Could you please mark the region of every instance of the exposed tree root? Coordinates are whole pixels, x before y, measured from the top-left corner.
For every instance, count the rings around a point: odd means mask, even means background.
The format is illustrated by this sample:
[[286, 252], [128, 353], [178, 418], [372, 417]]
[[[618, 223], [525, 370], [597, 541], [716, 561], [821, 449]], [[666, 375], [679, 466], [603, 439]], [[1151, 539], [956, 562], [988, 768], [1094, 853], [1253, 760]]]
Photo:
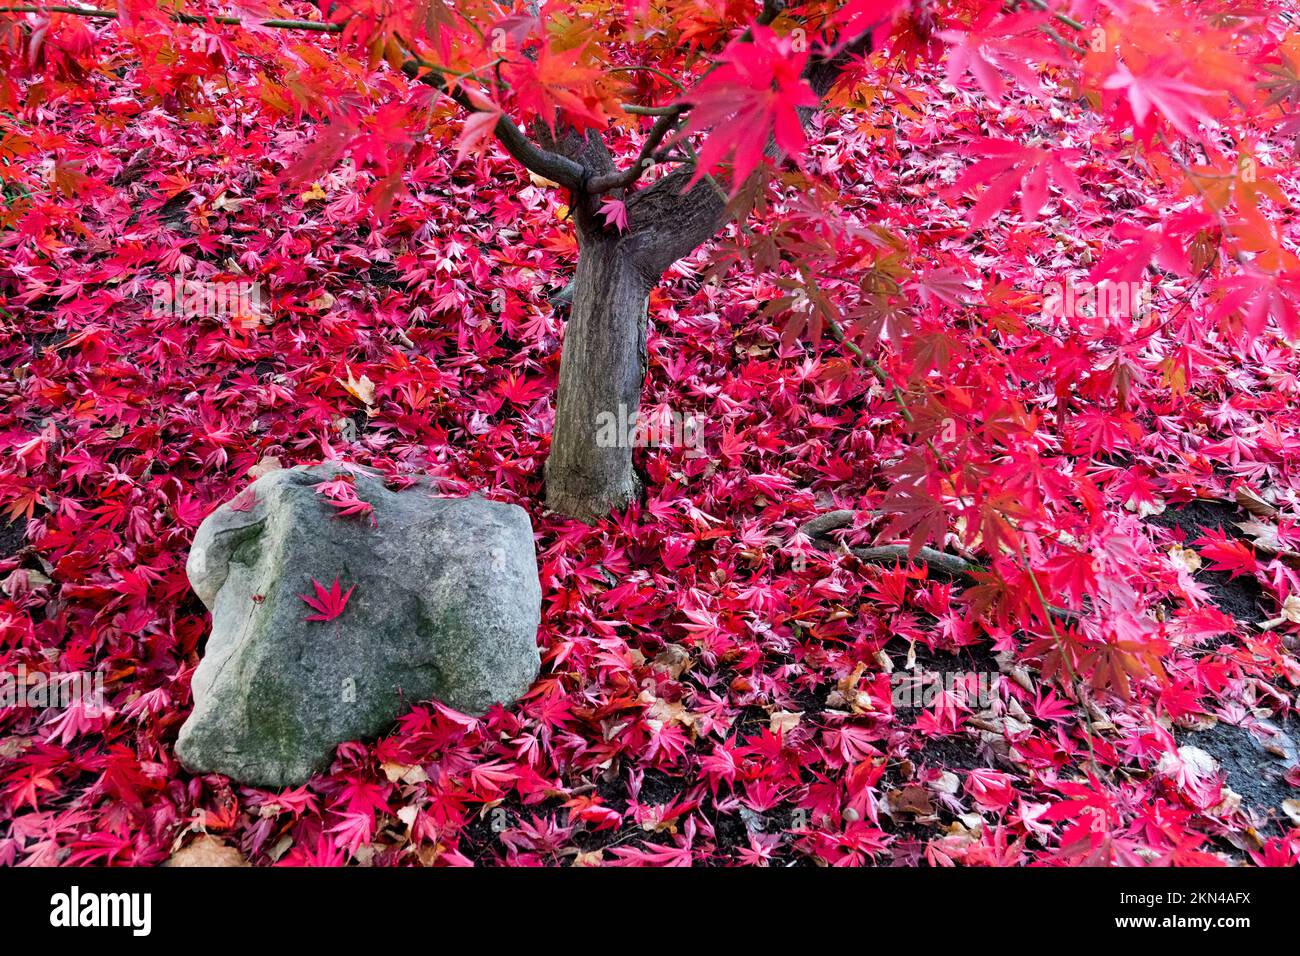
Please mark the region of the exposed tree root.
[[982, 566], [957, 556], [928, 547], [923, 547], [914, 555], [910, 555], [907, 545], [888, 545], [868, 547], [846, 547], [829, 537], [830, 532], [850, 525], [858, 512], [841, 509], [818, 516], [805, 523], [800, 530], [821, 550], [836, 551], [842, 548], [864, 562], [873, 563], [902, 563], [917, 562], [954, 577], [968, 577], [974, 573], [983, 570]]
[[[838, 509], [813, 518], [801, 526], [800, 530], [818, 549], [829, 552], [847, 552], [867, 563], [890, 564], [918, 563], [954, 578], [972, 580], [975, 573], [986, 570], [982, 565], [964, 558], [928, 547], [923, 547], [914, 555], [909, 555], [909, 547], [899, 544], [865, 547], [848, 547], [830, 537], [830, 532], [849, 526], [859, 512], [847, 509]], [[1066, 620], [1075, 620], [1080, 616], [1077, 611], [1048, 604], [1047, 608], [1050, 613]]]

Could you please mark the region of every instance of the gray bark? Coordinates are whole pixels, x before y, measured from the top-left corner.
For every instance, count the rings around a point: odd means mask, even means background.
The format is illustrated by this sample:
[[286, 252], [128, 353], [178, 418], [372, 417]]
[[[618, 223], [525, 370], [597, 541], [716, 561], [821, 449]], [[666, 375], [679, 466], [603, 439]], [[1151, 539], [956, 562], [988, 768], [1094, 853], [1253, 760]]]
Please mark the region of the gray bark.
[[[683, 170], [627, 197], [628, 227], [622, 234], [606, 224], [597, 212], [600, 198], [582, 190], [574, 191], [572, 207], [580, 248], [578, 265], [570, 289], [571, 309], [565, 332], [551, 448], [546, 465], [547, 506], [554, 511], [589, 522], [600, 519], [640, 498], [641, 486], [633, 467], [633, 449], [625, 444], [602, 447], [598, 437], [604, 417], [638, 415], [647, 366], [648, 295], [665, 270], [715, 234], [725, 222], [724, 204], [713, 189], [702, 182], [685, 195], [680, 194], [690, 174]], [[534, 132], [545, 148], [582, 164], [589, 177], [611, 174], [615, 168], [604, 142], [592, 131], [584, 137], [568, 132], [553, 137], [543, 126]]]
[[[586, 521], [596, 521], [638, 499], [641, 487], [632, 467], [632, 448], [597, 441], [605, 415], [611, 422], [638, 412], [646, 368], [647, 301], [653, 282], [623, 241], [591, 234], [583, 241], [573, 287], [573, 301], [563, 343], [555, 422], [546, 469], [547, 505], [554, 511]], [[627, 430], [621, 426], [611, 431], [621, 434]]]

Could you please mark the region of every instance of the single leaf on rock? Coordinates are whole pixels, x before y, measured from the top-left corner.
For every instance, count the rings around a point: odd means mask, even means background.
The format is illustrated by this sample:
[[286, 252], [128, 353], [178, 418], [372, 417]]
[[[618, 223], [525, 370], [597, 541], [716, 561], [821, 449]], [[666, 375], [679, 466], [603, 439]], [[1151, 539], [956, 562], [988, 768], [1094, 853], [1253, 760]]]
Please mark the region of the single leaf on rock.
[[306, 604], [317, 612], [303, 619], [309, 622], [316, 621], [327, 622], [337, 618], [343, 613], [356, 586], [348, 588], [346, 592], [342, 591], [340, 583], [336, 577], [331, 586], [327, 589], [313, 577], [312, 583], [316, 593], [314, 597], [303, 594], [299, 596]]

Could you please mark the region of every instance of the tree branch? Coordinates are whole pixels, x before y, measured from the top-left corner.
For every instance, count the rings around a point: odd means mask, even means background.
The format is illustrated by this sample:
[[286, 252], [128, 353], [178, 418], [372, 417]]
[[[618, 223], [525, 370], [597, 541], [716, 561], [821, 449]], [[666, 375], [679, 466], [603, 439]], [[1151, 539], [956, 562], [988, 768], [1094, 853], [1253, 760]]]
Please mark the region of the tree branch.
[[693, 162], [659, 179], [648, 187], [632, 194], [626, 201], [630, 231], [625, 240], [649, 277], [656, 280], [666, 269], [717, 233], [727, 220], [725, 191], [720, 196], [716, 183], [707, 178], [699, 180], [686, 194], [682, 191], [694, 175], [695, 166]]
[[629, 187], [635, 183], [653, 161], [654, 154], [666, 136], [677, 128], [681, 115], [690, 107], [684, 104], [679, 104], [658, 115], [655, 123], [643, 144], [638, 157], [628, 169], [602, 176], [592, 180], [588, 185], [589, 192], [593, 195]]
[[[955, 577], [966, 577], [985, 570], [981, 565], [951, 554], [924, 546], [914, 555], [910, 555], [908, 546], [899, 544], [868, 547], [846, 547], [846, 550], [862, 561], [869, 563], [910, 563], [918, 561], [933, 569]], [[829, 533], [852, 523], [857, 512], [840, 509], [807, 521], [799, 530], [820, 550], [832, 551], [837, 549], [837, 543], [829, 537]]]
[[[117, 10], [62, 5], [54, 6], [20, 5], [0, 8], [0, 13], [62, 14], [101, 19], [120, 19]], [[333, 33], [341, 33], [345, 24], [302, 20], [274, 19], [263, 21], [258, 21], [258, 25], [270, 28], [289, 29]], [[175, 22], [198, 25], [212, 23], [241, 26], [249, 21], [233, 16], [211, 16], [173, 12], [166, 15]]]
[[786, 0], [763, 0], [763, 9], [757, 20], [758, 25], [769, 26], [784, 10], [786, 6]]
[[[494, 127], [494, 134], [509, 154], [524, 167], [537, 174], [573, 190], [580, 189], [586, 174], [582, 165], [560, 154], [546, 150], [533, 143], [511, 118], [502, 113]], [[407, 76], [431, 86], [443, 93], [470, 112], [481, 112], [462, 87], [451, 89], [439, 68], [415, 57], [403, 64], [402, 69]]]

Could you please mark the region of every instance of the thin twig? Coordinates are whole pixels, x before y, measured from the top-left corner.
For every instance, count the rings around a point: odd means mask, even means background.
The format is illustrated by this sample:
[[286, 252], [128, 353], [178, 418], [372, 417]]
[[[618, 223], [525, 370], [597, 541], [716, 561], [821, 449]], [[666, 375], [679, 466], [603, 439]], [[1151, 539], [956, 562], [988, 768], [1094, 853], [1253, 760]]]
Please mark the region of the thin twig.
[[1023, 541], [1018, 542], [1021, 561], [1044, 611], [1049, 630], [1056, 645], [1076, 699], [1082, 711], [1086, 729], [1085, 738], [1088, 746], [1090, 762], [1094, 773], [1101, 775], [1100, 767], [1097, 761], [1093, 739], [1096, 731], [1088, 705], [1084, 697], [1081, 683], [1065, 646], [1055, 626], [1052, 613], [1053, 607], [1049, 605], [1033, 571], [1025, 555]]
[[[62, 14], [101, 19], [120, 19], [117, 11], [97, 8], [62, 5], [53, 6], [21, 5], [0, 8], [0, 13]], [[255, 22], [262, 27], [334, 33], [342, 32], [345, 24], [303, 20], [274, 19]], [[251, 22], [238, 17], [226, 15], [202, 15], [180, 12], [166, 13], [166, 17], [176, 22], [199, 25], [211, 23], [240, 26]]]
[[1051, 12], [1054, 19], [1078, 31], [1082, 31], [1086, 28], [1081, 22], [1059, 11], [1051, 10], [1046, 0], [1025, 0], [1028, 4], [1041, 11], [1047, 12]]

